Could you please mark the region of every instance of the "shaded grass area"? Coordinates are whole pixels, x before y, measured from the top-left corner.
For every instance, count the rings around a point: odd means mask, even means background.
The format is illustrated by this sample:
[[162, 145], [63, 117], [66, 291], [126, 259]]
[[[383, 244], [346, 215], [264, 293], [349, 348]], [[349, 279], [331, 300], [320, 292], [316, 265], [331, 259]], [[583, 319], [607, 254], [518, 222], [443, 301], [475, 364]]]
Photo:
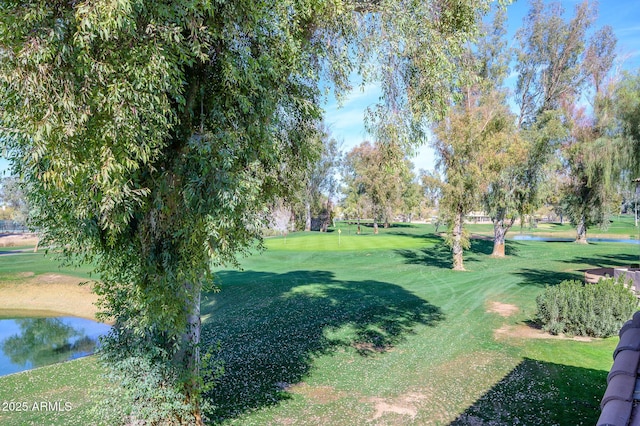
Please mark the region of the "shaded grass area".
[[[222, 342], [222, 360], [227, 371], [211, 394], [212, 401], [225, 401], [212, 414], [213, 418], [220, 419], [274, 404], [290, 396], [284, 391], [290, 385], [302, 381], [312, 370], [314, 358], [346, 350], [364, 358], [386, 352], [400, 344], [416, 325], [433, 326], [445, 319], [441, 309], [393, 284], [374, 280], [353, 281], [336, 279], [335, 274], [327, 271], [295, 271], [279, 274], [251, 271], [240, 272], [224, 271], [219, 274], [220, 280], [228, 285], [230, 289], [202, 308], [215, 319], [204, 326], [203, 339], [211, 341], [218, 339]], [[243, 294], [253, 301], [237, 307], [238, 293]]]
[[[521, 424], [526, 425], [564, 425], [595, 424], [600, 410], [599, 406], [600, 400], [606, 388], [607, 371], [565, 365], [525, 358], [507, 376], [502, 379], [462, 414], [451, 423], [452, 426], [476, 425], [480, 424], [507, 425]], [[592, 385], [585, 387], [585, 382]]]
[[[80, 425], [95, 424], [90, 420], [93, 416], [92, 410], [99, 401], [98, 394], [100, 387], [102, 371], [94, 356], [48, 366], [0, 378], [0, 410], [0, 424], [20, 426], [33, 425]], [[15, 407], [18, 403], [22, 409], [20, 411]]]
[[[507, 259], [491, 259], [492, 242], [476, 239], [465, 257], [468, 273], [450, 272], [450, 252], [428, 226], [425, 233], [395, 229], [381, 230], [381, 235], [408, 239], [408, 244], [423, 237], [430, 242], [421, 248], [399, 247], [397, 241], [387, 250], [342, 251], [316, 250], [293, 252], [273, 246], [263, 255], [243, 261], [246, 271], [219, 271], [223, 289], [219, 295], [211, 295], [206, 311], [211, 314], [205, 326], [208, 341], [220, 341], [228, 371], [210, 397], [217, 406], [211, 417], [224, 424], [443, 424], [473, 424], [472, 419], [492, 424], [574, 424], [574, 419], [593, 424], [599, 415], [598, 403], [603, 393], [615, 339], [584, 342], [494, 338], [494, 331], [504, 325], [526, 323], [535, 314], [535, 298], [545, 285], [554, 285], [567, 278], [580, 278], [589, 261], [625, 260], [633, 246], [618, 244], [579, 245], [526, 242], [508, 242]], [[515, 305], [518, 313], [506, 318], [487, 312], [487, 304], [493, 301]], [[497, 418], [493, 404], [498, 398], [502, 414]], [[300, 235], [300, 245], [314, 235]], [[437, 321], [428, 317], [436, 312]]]
[[[553, 244], [538, 242], [507, 242], [507, 259], [491, 259], [491, 241], [474, 240], [471, 250], [465, 253], [467, 272], [449, 271], [451, 254], [429, 225], [380, 229], [381, 235], [352, 235], [354, 242], [335, 250], [336, 233], [303, 233], [281, 238], [268, 239], [266, 252], [243, 260], [244, 271], [217, 270], [221, 292], [203, 295], [203, 349], [212, 349], [217, 359], [224, 361], [225, 372], [207, 398], [215, 407], [209, 414], [212, 423], [247, 425], [459, 424], [538, 424], [595, 424], [616, 338], [582, 342], [511, 337], [496, 339], [493, 332], [503, 326], [523, 324], [535, 314], [535, 298], [547, 284], [554, 285], [566, 277], [582, 276], [579, 270], [612, 262], [626, 262], [638, 247], [620, 244]], [[97, 375], [65, 380], [56, 377], [78, 374], [70, 362], [57, 366], [60, 370], [34, 370], [42, 385], [25, 388], [21, 374], [0, 379], [1, 396], [32, 400], [68, 391], [80, 394], [101, 385]], [[47, 416], [45, 421], [18, 422], [24, 417], [0, 418], [1, 424], [91, 424], [90, 416], [78, 422], [77, 413], [90, 415], [78, 406], [78, 411]], [[515, 306], [514, 314], [505, 317], [487, 311], [492, 301]], [[0, 259], [0, 271], [12, 269]]]

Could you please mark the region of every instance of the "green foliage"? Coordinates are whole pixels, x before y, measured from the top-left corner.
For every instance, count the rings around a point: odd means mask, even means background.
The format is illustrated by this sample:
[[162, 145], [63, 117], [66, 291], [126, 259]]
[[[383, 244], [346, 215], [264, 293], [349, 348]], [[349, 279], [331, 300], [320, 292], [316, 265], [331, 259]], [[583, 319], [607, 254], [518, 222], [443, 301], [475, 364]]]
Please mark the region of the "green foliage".
[[27, 223], [29, 218], [30, 208], [22, 186], [16, 177], [5, 177], [0, 182], [0, 198], [2, 201], [4, 211], [5, 205], [11, 212], [11, 218], [13, 221], [23, 225]]
[[[185, 383], [191, 383], [194, 379], [191, 372], [183, 372], [176, 368], [172, 358], [176, 355], [164, 349], [164, 345], [149, 341], [144, 345], [137, 342], [130, 332], [114, 327], [108, 339], [103, 339], [103, 345], [99, 353], [101, 360], [109, 366], [105, 377], [106, 385], [103, 391], [103, 398], [94, 411], [97, 417], [110, 424], [126, 424], [135, 419], [143, 419], [149, 424], [174, 425], [192, 424], [193, 413], [200, 410], [205, 411], [209, 410], [211, 405], [208, 400], [202, 398], [198, 395], [193, 395], [184, 389]], [[198, 368], [196, 379], [200, 392], [206, 392], [212, 389], [217, 379], [224, 371], [222, 363], [213, 359], [213, 355], [220, 350], [210, 342]], [[192, 395], [191, 399], [184, 399], [185, 393]], [[180, 373], [191, 375], [187, 377], [178, 377]]]
[[[516, 38], [520, 44], [517, 55], [516, 70], [519, 74], [516, 89], [520, 112], [519, 124], [529, 127], [537, 121], [539, 115], [549, 110], [560, 110], [562, 102], [570, 98], [578, 97], [584, 87], [589, 71], [582, 62], [587, 44], [585, 38], [586, 33], [595, 20], [597, 6], [586, 1], [576, 7], [575, 14], [568, 23], [563, 16], [565, 11], [560, 2], [547, 3], [541, 0], [534, 0], [526, 17], [522, 28], [517, 31]], [[591, 68], [595, 68], [595, 64], [590, 63]]]
[[538, 308], [537, 319], [542, 325], [543, 329], [553, 334], [563, 334], [596, 337], [608, 337], [617, 333], [621, 327], [633, 314], [638, 308], [638, 301], [634, 294], [626, 287], [624, 279], [616, 280], [608, 277], [595, 284], [584, 284], [580, 281], [574, 280], [566, 280], [556, 286], [546, 287], [545, 291], [536, 298]]
[[[455, 58], [469, 38], [475, 36], [477, 19], [487, 8], [488, 0], [457, 2], [379, 2], [321, 1], [291, 0], [275, 2], [236, 1], [232, 2], [146, 0], [126, 1], [104, 0], [87, 2], [31, 2], [7, 1], [0, 3], [0, 138], [21, 179], [28, 185], [33, 224], [42, 230], [42, 243], [61, 248], [67, 260], [96, 266], [103, 318], [113, 319], [127, 338], [113, 342], [118, 351], [130, 346], [152, 351], [143, 366], [175, 392], [162, 398], [184, 397], [175, 410], [198, 399], [197, 360], [200, 296], [203, 286], [212, 281], [210, 265], [237, 264], [236, 256], [250, 252], [267, 220], [266, 209], [276, 198], [289, 195], [318, 153], [311, 144], [320, 112], [320, 76], [329, 76], [340, 92], [357, 64], [367, 79], [382, 80], [384, 107], [403, 111], [401, 123], [410, 128], [421, 127], [425, 118], [443, 114], [445, 100], [459, 80], [452, 70]], [[150, 411], [138, 410], [135, 415], [150, 415]]]
[[347, 195], [345, 201], [346, 209], [356, 212], [357, 217], [362, 217], [362, 212], [369, 210], [374, 220], [374, 227], [378, 221], [384, 221], [385, 225], [391, 223], [395, 214], [401, 211], [407, 195], [411, 194], [410, 186], [414, 176], [409, 162], [397, 144], [372, 143], [365, 141], [351, 150], [345, 157], [343, 164], [343, 179], [346, 186], [345, 191]]
[[617, 84], [614, 90], [613, 103], [615, 107], [614, 111], [618, 127], [624, 139], [624, 145], [626, 154], [624, 157], [627, 161], [626, 168], [633, 174], [633, 178], [637, 177], [640, 172], [640, 70], [636, 70], [635, 74], [625, 72], [620, 80]]
[[[516, 37], [520, 44], [516, 69], [519, 74], [516, 90], [520, 110], [519, 125], [527, 130], [527, 137], [532, 143], [532, 152], [519, 179], [525, 184], [519, 197], [523, 200], [521, 214], [530, 212], [535, 204], [544, 165], [554, 148], [552, 144], [559, 142], [564, 169], [561, 173], [569, 178], [564, 188], [563, 210], [577, 227], [578, 241], [585, 242], [587, 227], [605, 223], [611, 191], [611, 182], [618, 177], [619, 151], [607, 130], [611, 94], [606, 89], [605, 81], [612, 67], [615, 56], [616, 39], [611, 28], [607, 26], [600, 28], [587, 40], [587, 34], [596, 20], [597, 5], [584, 1], [576, 7], [574, 16], [567, 20], [563, 17], [565, 11], [560, 3], [546, 3], [540, 0], [535, 0]], [[579, 98], [587, 98], [593, 107], [591, 117], [578, 105]]]

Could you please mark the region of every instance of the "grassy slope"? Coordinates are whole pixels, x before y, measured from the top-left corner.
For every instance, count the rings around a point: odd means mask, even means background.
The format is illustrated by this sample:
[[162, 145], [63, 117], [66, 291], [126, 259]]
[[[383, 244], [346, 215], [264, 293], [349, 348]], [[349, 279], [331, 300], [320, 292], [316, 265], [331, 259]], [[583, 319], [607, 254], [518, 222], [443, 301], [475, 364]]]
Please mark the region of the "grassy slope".
[[[535, 298], [544, 286], [576, 275], [575, 271], [591, 266], [622, 264], [636, 258], [637, 246], [614, 244], [577, 245], [565, 243], [509, 242], [507, 259], [492, 259], [490, 241], [475, 241], [466, 258], [467, 273], [450, 272], [450, 254], [428, 225], [381, 230], [382, 235], [356, 235], [343, 228], [338, 247], [337, 233], [295, 235], [267, 240], [268, 251], [243, 261], [244, 271], [222, 270], [218, 275], [223, 291], [203, 297], [204, 341], [212, 346], [219, 341], [226, 372], [210, 396], [217, 405], [210, 417], [222, 423], [248, 425], [281, 424], [322, 425], [381, 424], [468, 424], [482, 420], [496, 424], [595, 424], [616, 338], [587, 342], [494, 337], [494, 329], [530, 320], [535, 310]], [[79, 420], [92, 403], [91, 396], [80, 397], [89, 389], [100, 386], [94, 363], [90, 358], [0, 379], [0, 400], [40, 401], [46, 395], [73, 395], [83, 399], [72, 412], [44, 415], [49, 424], [88, 424]], [[514, 304], [520, 310], [508, 318], [486, 311], [490, 302]], [[28, 424], [31, 418], [21, 413], [0, 413], [0, 424]], [[38, 384], [32, 387], [24, 386], [25, 381]], [[88, 374], [74, 374], [76, 368]]]

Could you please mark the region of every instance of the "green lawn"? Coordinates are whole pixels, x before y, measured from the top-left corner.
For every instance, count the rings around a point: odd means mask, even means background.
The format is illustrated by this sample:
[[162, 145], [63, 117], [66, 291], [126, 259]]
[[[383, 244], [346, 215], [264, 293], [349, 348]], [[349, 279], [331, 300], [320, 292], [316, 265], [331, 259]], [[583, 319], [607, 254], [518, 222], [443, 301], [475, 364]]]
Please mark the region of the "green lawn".
[[[635, 220], [633, 215], [621, 215], [613, 217], [612, 221], [605, 228], [595, 227], [588, 228], [587, 238], [603, 238], [640, 239], [639, 229], [635, 225]], [[576, 230], [567, 220], [563, 224], [557, 223], [539, 223], [534, 227], [527, 226], [523, 227], [516, 225], [512, 228], [509, 234], [511, 236], [519, 234], [549, 236], [576, 238]], [[487, 224], [470, 224], [466, 225], [467, 229], [473, 233], [487, 235], [493, 235], [493, 225], [489, 223]]]
[[[28, 251], [17, 254], [0, 254], [0, 285], [3, 280], [14, 279], [25, 273], [32, 273], [35, 275], [50, 273], [58, 273], [83, 278], [90, 279], [90, 267], [84, 267], [79, 268], [71, 267], [60, 267], [56, 257], [53, 253], [47, 254], [43, 249], [35, 253], [31, 250]], [[0, 253], [6, 253], [20, 249], [12, 247], [8, 248], [0, 248]]]
[[[599, 414], [599, 407], [617, 338], [585, 342], [572, 340], [540, 339], [525, 324], [535, 314], [535, 298], [546, 285], [581, 276], [580, 270], [590, 267], [626, 264], [637, 258], [639, 246], [619, 244], [576, 245], [569, 243], [507, 242], [507, 259], [491, 259], [492, 242], [475, 239], [464, 259], [468, 272], [450, 271], [450, 253], [430, 225], [383, 228], [376, 237], [368, 227], [363, 235], [355, 235], [355, 228], [342, 227], [338, 246], [338, 232], [300, 234], [266, 240], [267, 251], [242, 261], [243, 271], [221, 269], [217, 274], [222, 291], [203, 297], [203, 340], [212, 347], [221, 344], [218, 358], [225, 362], [225, 372], [209, 396], [215, 408], [208, 416], [218, 424], [263, 425], [443, 424], [583, 424], [594, 424]], [[38, 400], [61, 391], [79, 395], [101, 386], [96, 374], [73, 376], [73, 369], [96, 368], [91, 359], [66, 363], [52, 368], [0, 378], [0, 400]], [[95, 401], [91, 395], [76, 403], [79, 409], [46, 417], [49, 424], [91, 424], [91, 420], [77, 421]], [[0, 424], [38, 424], [38, 420], [21, 413], [1, 413]], [[506, 317], [490, 310], [496, 306], [518, 308]], [[22, 386], [35, 381], [38, 386]]]

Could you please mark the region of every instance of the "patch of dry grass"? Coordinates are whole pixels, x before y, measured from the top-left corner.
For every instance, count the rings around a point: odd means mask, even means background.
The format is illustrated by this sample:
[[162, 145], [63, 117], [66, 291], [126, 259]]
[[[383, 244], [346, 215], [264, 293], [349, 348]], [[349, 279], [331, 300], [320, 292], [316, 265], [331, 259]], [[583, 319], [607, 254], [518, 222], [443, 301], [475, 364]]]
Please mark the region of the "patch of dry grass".
[[26, 233], [24, 234], [0, 234], [0, 247], [15, 247], [32, 246], [36, 246], [39, 240], [36, 234], [30, 233]]
[[519, 311], [519, 309], [516, 305], [504, 303], [493, 301], [488, 304], [486, 311], [489, 313], [495, 313], [503, 317], [508, 317], [513, 315]]
[[2, 307], [0, 311], [1, 316], [11, 316], [21, 312], [23, 317], [27, 313], [33, 316], [40, 316], [52, 314], [60, 314], [71, 315], [95, 320], [97, 309], [95, 305], [97, 297], [92, 291], [91, 283], [80, 285], [87, 280], [66, 275], [49, 273], [37, 275], [23, 272], [10, 277], [4, 277], [0, 283], [0, 300], [2, 300]]

